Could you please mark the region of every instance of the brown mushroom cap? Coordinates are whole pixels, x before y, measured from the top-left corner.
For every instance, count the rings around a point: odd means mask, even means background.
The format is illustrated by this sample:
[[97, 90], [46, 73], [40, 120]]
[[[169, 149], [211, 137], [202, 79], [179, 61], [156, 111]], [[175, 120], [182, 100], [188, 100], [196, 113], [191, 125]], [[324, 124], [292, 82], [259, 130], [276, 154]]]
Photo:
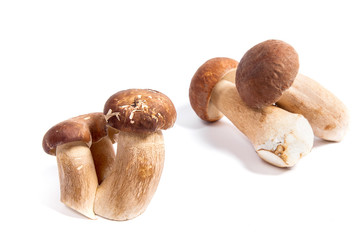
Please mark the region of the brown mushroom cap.
[[107, 129], [106, 120], [104, 114], [100, 113], [91, 113], [89, 114], [81, 115], [67, 120], [59, 123], [54, 126], [47, 131], [43, 138], [42, 146], [45, 152], [52, 155], [56, 155], [56, 147], [63, 144], [71, 142], [80, 141], [84, 142], [90, 147], [91, 144], [98, 141], [107, 135]]
[[110, 97], [105, 104], [104, 111], [108, 120], [108, 125], [121, 131], [130, 132], [153, 132], [159, 130], [164, 130], [173, 126], [176, 120], [176, 110], [171, 100], [167, 96], [160, 92], [148, 89], [130, 89], [126, 90], [120, 91]]
[[223, 115], [217, 110], [214, 114], [210, 109], [210, 99], [212, 90], [216, 84], [220, 81], [227, 72], [237, 67], [238, 63], [237, 61], [229, 58], [219, 57], [218, 58], [214, 58], [207, 61], [201, 66], [199, 68], [194, 75], [191, 81], [189, 92], [190, 103], [192, 107], [198, 116], [203, 120], [211, 122], [219, 120]]
[[241, 97], [246, 104], [251, 107], [258, 108], [275, 103], [281, 96], [283, 92], [291, 86], [298, 72], [299, 66], [299, 60], [298, 55], [294, 48], [285, 42], [278, 40], [268, 40], [256, 45], [247, 51], [239, 63], [236, 74], [236, 86]]

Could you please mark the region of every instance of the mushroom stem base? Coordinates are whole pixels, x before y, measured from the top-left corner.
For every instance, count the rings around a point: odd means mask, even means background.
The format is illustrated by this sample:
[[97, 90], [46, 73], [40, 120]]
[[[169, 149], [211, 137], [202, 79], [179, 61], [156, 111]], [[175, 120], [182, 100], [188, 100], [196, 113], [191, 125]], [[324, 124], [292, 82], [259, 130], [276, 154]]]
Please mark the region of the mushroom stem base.
[[98, 182], [93, 160], [91, 152], [88, 146], [83, 142], [73, 142], [59, 145], [56, 150], [57, 161], [59, 174], [60, 184], [61, 200], [64, 204], [91, 219], [96, 219], [93, 210], [94, 201]]

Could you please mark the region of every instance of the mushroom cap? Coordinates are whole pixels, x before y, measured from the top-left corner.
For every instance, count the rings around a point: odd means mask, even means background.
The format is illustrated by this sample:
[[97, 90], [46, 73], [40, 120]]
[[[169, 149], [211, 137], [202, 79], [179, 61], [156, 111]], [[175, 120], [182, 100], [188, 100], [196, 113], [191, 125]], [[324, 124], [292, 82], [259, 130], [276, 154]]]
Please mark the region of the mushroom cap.
[[45, 152], [52, 155], [56, 155], [56, 147], [63, 144], [77, 141], [81, 141], [86, 143], [90, 147], [93, 142], [97, 142], [107, 135], [107, 129], [106, 120], [104, 114], [99, 112], [100, 113], [93, 113], [81, 115], [64, 121], [57, 124], [48, 130], [44, 136], [43, 139], [42, 145]]
[[112, 95], [105, 104], [104, 109], [109, 126], [110, 126], [121, 131], [130, 132], [138, 132], [140, 133], [153, 132], [170, 128], [174, 125], [177, 116], [175, 108], [171, 100], [164, 94], [158, 91], [147, 89], [130, 89], [126, 90], [120, 91]]
[[237, 67], [238, 63], [237, 61], [229, 58], [219, 57], [217, 58], [213, 58], [207, 61], [202, 65], [198, 69], [194, 75], [191, 81], [189, 92], [190, 103], [193, 109], [196, 113], [201, 119], [209, 122], [213, 122], [219, 120], [223, 115], [211, 104], [210, 100], [212, 91], [215, 86], [223, 77], [226, 73], [233, 69]]
[[258, 108], [268, 105], [274, 104], [281, 96], [283, 92], [291, 86], [298, 72], [299, 66], [299, 60], [298, 55], [294, 48], [285, 42], [278, 40], [268, 40], [254, 46], [245, 53], [238, 65], [236, 75], [236, 86], [241, 97], [246, 104], [251, 107]]

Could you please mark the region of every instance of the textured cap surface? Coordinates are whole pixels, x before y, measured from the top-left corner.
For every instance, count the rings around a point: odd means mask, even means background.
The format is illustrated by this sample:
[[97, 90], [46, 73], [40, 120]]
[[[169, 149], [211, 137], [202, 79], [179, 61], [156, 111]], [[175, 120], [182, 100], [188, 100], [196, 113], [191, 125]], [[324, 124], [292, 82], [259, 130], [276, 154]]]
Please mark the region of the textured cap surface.
[[176, 116], [177, 116], [175, 108], [171, 100], [167, 96], [160, 92], [148, 89], [129, 89], [127, 90], [119, 91], [110, 97], [105, 104], [104, 111], [108, 120], [108, 124], [112, 127], [124, 132], [152, 132], [163, 129], [164, 130], [173, 126], [176, 120]]
[[216, 84], [216, 83], [220, 81], [225, 74], [229, 71], [237, 67], [238, 63], [237, 61], [229, 58], [218, 57], [220, 58], [214, 58], [207, 61], [197, 70], [192, 79], [189, 90], [189, 96], [191, 105], [193, 109], [200, 118], [206, 121], [210, 121], [211, 122], [219, 120], [222, 116], [221, 112], [211, 110], [210, 99], [212, 90]]
[[52, 155], [56, 155], [56, 147], [63, 144], [71, 142], [80, 141], [84, 142], [90, 146], [92, 142], [96, 142], [107, 135], [107, 129], [106, 120], [104, 114], [100, 113], [91, 113], [89, 114], [81, 115], [67, 120], [59, 123], [54, 126], [48, 130], [44, 136], [42, 145], [45, 152]]
[[294, 48], [285, 42], [278, 40], [268, 40], [256, 45], [247, 51], [239, 63], [236, 74], [236, 85], [240, 95], [244, 102], [251, 107], [260, 108], [264, 106], [273, 104], [280, 98], [283, 92], [291, 86], [298, 72], [299, 66], [299, 62], [298, 55]]

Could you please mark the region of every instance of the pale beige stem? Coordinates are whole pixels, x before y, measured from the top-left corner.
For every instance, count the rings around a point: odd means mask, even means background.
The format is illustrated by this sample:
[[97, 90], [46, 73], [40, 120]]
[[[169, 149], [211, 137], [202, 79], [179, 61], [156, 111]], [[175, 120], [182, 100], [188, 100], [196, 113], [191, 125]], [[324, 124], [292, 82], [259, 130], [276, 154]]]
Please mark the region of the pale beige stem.
[[72, 142], [61, 145], [56, 148], [56, 153], [60, 182], [61, 200], [64, 204], [89, 218], [94, 219], [96, 218], [94, 214], [93, 208], [96, 191], [98, 184], [97, 177], [90, 149], [84, 142]]
[[326, 140], [333, 141], [340, 141], [344, 136], [348, 127], [349, 119], [348, 111], [345, 105], [335, 96], [317, 82], [312, 79], [301, 74], [298, 74], [292, 86], [286, 91], [285, 91], [280, 99], [277, 103], [278, 106], [288, 111], [301, 114], [309, 121], [313, 129], [315, 135]]
[[115, 161], [115, 153], [112, 141], [110, 137], [106, 136], [99, 141], [92, 144], [90, 148], [93, 158], [99, 184], [108, 176], [109, 176], [112, 171], [113, 164]]
[[248, 137], [260, 157], [264, 160], [279, 167], [290, 167], [296, 164], [300, 158], [310, 152], [313, 145], [314, 136], [311, 127], [306, 119], [301, 115], [297, 114], [293, 114], [274, 106], [269, 106], [259, 110], [248, 107], [241, 99], [233, 82], [222, 80], [215, 85], [211, 97], [211, 103], [221, 112], [243, 133]]
[[114, 170], [102, 183], [98, 188], [95, 201], [94, 210], [97, 215], [110, 219], [117, 220], [126, 220], [134, 218], [144, 212], [157, 188], [161, 175], [163, 167], [165, 153], [164, 148], [163, 136], [160, 130], [153, 133], [134, 133], [120, 132], [118, 135], [118, 143], [116, 159], [114, 166]]
[[236, 68], [232, 68], [234, 69], [231, 69], [224, 74], [225, 75], [220, 79], [229, 81], [235, 84], [236, 74], [237, 69]]

